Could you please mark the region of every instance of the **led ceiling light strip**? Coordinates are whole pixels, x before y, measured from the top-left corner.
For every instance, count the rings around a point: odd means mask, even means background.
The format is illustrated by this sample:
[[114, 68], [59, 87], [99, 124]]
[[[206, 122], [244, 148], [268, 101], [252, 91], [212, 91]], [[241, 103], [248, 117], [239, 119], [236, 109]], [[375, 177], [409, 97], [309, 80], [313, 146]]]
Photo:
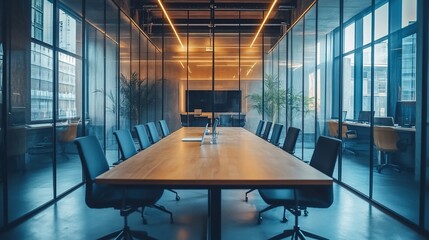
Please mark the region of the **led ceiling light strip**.
[[252, 47], [257, 38], [265, 23], [270, 15], [270, 14], [274, 7], [277, 1], [278, 0], [274, 0], [274, 1], [271, 6], [261, 25], [258, 30], [250, 46], [250, 48]]
[[167, 13], [161, 1], [162, 0], [158, 0], [158, 2], [166, 17], [175, 34], [182, 48], [184, 48], [184, 46], [181, 41], [179, 36], [175, 28], [174, 27], [174, 26]]

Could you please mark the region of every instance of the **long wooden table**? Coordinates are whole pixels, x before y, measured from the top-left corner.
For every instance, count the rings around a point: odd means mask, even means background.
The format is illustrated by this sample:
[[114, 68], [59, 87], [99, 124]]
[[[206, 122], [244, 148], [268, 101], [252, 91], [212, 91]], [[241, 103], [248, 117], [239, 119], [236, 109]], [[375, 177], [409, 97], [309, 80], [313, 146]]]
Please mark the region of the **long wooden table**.
[[209, 136], [205, 139], [205, 144], [200, 146], [200, 142], [182, 142], [181, 139], [185, 137], [196, 137], [202, 135], [203, 128], [182, 128], [162, 140], [105, 173], [97, 177], [96, 181], [100, 183], [115, 184], [132, 184], [166, 188], [201, 189], [207, 188], [209, 192], [208, 197], [208, 239], [221, 239], [221, 189], [231, 189], [286, 187], [304, 185], [327, 185], [332, 184], [332, 179], [289, 154], [242, 128], [219, 128], [217, 144], [210, 144]]

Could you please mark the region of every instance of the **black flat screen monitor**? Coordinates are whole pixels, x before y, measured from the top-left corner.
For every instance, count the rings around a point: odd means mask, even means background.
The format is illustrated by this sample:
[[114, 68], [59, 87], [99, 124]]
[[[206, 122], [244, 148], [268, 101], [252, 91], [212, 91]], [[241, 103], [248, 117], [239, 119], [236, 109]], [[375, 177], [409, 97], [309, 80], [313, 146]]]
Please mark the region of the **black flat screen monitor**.
[[415, 126], [416, 118], [416, 102], [414, 101], [400, 101], [396, 103], [395, 118], [396, 123], [400, 126], [407, 127]]
[[[240, 112], [241, 96], [241, 90], [215, 90], [214, 93], [214, 112]], [[202, 109], [202, 112], [212, 112], [212, 90], [188, 90], [186, 92], [187, 102], [186, 111], [191, 112], [195, 109]]]
[[360, 111], [359, 114], [358, 118], [358, 122], [365, 123], [369, 123], [371, 120], [372, 115], [374, 115], [374, 112], [368, 111]]

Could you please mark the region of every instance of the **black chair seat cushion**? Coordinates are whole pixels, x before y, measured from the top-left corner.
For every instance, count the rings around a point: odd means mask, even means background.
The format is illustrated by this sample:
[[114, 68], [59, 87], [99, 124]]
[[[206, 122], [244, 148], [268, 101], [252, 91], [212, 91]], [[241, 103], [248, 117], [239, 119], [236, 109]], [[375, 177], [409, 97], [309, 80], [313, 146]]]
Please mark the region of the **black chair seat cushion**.
[[[328, 208], [333, 202], [333, 195], [332, 186], [308, 186], [304, 187], [300, 187], [296, 188], [297, 199], [299, 207], [307, 207]], [[259, 189], [259, 192], [262, 198], [267, 204], [272, 205], [284, 206], [287, 208], [293, 208], [296, 206], [294, 188], [284, 189]]]
[[88, 206], [96, 208], [103, 208], [110, 207], [119, 208], [123, 206], [143, 206], [154, 205], [161, 197], [164, 191], [163, 189], [141, 189], [141, 188], [132, 186], [128, 187], [123, 187], [125, 186], [118, 187], [111, 185], [98, 185], [93, 184], [94, 188], [93, 187], [92, 195], [91, 199], [86, 198]]

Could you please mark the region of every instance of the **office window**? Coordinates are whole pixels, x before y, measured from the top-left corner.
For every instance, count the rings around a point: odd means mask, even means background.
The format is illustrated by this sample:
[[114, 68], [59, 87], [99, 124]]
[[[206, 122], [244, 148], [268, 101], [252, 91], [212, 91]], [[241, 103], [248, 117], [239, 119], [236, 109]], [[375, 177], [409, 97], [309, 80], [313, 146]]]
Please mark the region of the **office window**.
[[388, 2], [375, 10], [375, 22], [374, 39], [376, 40], [387, 35], [388, 33], [389, 27], [388, 23], [389, 15], [389, 7]]
[[402, 26], [403, 28], [415, 22], [416, 22], [417, 16], [417, 0], [402, 0]]
[[350, 54], [343, 57], [343, 110], [346, 111], [348, 116], [354, 116], [354, 95], [355, 97], [354, 91], [355, 83], [354, 85], [355, 65], [354, 54]]
[[371, 38], [372, 24], [372, 13], [370, 13], [363, 17], [363, 45], [365, 45], [371, 42]]
[[382, 42], [374, 45], [374, 53], [375, 57], [374, 62], [374, 106], [375, 116], [386, 116], [387, 112], [387, 95], [388, 87], [387, 89], [388, 83], [388, 41], [386, 40]]
[[416, 101], [416, 33], [402, 39], [402, 65], [401, 90], [401, 94], [400, 99], [407, 101]]
[[33, 0], [32, 2], [31, 15], [32, 19], [31, 32], [31, 37], [40, 41], [50, 44], [52, 44], [53, 40], [53, 5], [50, 1], [46, 0]]
[[80, 55], [80, 49], [78, 49], [78, 47], [77, 43], [81, 41], [77, 40], [80, 38], [80, 29], [78, 26], [77, 21], [68, 14], [65, 12], [61, 10], [59, 10], [59, 21], [58, 25], [59, 31], [59, 41], [58, 43], [60, 48], [69, 52]]
[[52, 119], [53, 115], [53, 53], [52, 49], [43, 46], [35, 43], [31, 43], [31, 120], [47, 120]]
[[344, 32], [344, 51], [345, 53], [350, 51], [354, 49], [355, 47], [355, 24], [354, 22], [345, 27]]
[[371, 56], [371, 47], [366, 47], [368, 48], [363, 49], [363, 63], [362, 84], [362, 110], [365, 111], [370, 111], [371, 107], [371, 68], [372, 70], [371, 61], [372, 63]]

